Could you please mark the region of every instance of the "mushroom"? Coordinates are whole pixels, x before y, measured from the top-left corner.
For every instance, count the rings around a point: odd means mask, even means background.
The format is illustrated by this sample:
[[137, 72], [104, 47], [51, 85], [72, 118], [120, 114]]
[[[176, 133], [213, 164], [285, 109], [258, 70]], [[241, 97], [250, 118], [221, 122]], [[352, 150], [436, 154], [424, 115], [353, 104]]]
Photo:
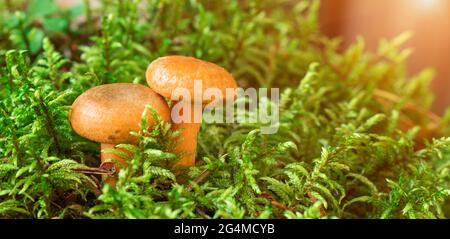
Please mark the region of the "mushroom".
[[[149, 105], [156, 111], [162, 120], [170, 122], [170, 111], [164, 99], [149, 88], [143, 85], [127, 83], [116, 83], [112, 84], [101, 85], [90, 89], [82, 94], [74, 101], [69, 114], [69, 120], [74, 131], [78, 134], [83, 137], [101, 144], [101, 168], [114, 170], [120, 168], [115, 166], [111, 159], [117, 161], [122, 166], [127, 166], [126, 161], [116, 155], [104, 153], [103, 150], [116, 147], [114, 145], [126, 143], [133, 144], [137, 143], [137, 138], [130, 134], [131, 131], [139, 131], [142, 114], [146, 106]], [[115, 177], [105, 176], [103, 181], [114, 186], [115, 184]], [[148, 126], [153, 127], [155, 123], [153, 116], [147, 116]], [[120, 149], [126, 153], [131, 154], [123, 149]]]
[[[175, 150], [177, 153], [182, 155], [176, 165], [185, 166], [191, 166], [195, 164], [195, 160], [197, 143], [197, 137], [200, 127], [199, 120], [193, 121], [195, 119], [201, 119], [203, 109], [205, 105], [212, 102], [212, 100], [206, 100], [201, 97], [198, 99], [193, 95], [199, 93], [194, 91], [194, 81], [201, 81], [202, 85], [201, 89], [203, 93], [207, 89], [219, 89], [223, 96], [227, 96], [226, 89], [236, 89], [237, 85], [232, 75], [223, 68], [215, 64], [197, 59], [192, 57], [180, 56], [165, 56], [157, 59], [148, 66], [146, 73], [146, 79], [148, 84], [154, 91], [167, 98], [172, 98], [172, 93], [179, 89], [184, 89], [188, 91], [190, 95], [190, 99], [182, 99], [178, 101], [174, 99], [172, 107], [177, 104], [188, 104], [191, 108], [191, 122], [173, 123], [173, 130], [183, 129], [180, 135], [181, 139]], [[221, 99], [215, 99], [214, 103], [225, 99], [225, 97]], [[174, 122], [174, 115], [172, 110], [172, 119]], [[197, 106], [201, 110], [194, 110]]]

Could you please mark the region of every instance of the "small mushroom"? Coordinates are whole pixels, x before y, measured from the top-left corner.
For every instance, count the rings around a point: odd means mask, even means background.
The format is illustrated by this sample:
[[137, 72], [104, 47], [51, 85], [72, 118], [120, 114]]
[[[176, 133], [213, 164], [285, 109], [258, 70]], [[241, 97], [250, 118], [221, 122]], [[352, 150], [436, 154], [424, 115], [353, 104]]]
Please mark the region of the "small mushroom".
[[[76, 99], [71, 107], [69, 118], [72, 127], [75, 132], [81, 136], [93, 141], [100, 143], [102, 150], [115, 147], [115, 145], [124, 143], [133, 144], [137, 143], [137, 138], [130, 134], [131, 131], [139, 131], [142, 114], [148, 104], [156, 111], [162, 120], [170, 122], [170, 111], [164, 99], [149, 88], [139, 84], [123, 83], [110, 84], [102, 85], [90, 89], [82, 94]], [[111, 159], [116, 160], [123, 166], [127, 165], [126, 161], [118, 156], [101, 152], [101, 168], [117, 171]], [[105, 176], [104, 181], [109, 184], [115, 186], [115, 177]], [[150, 114], [147, 118], [148, 126], [151, 127], [156, 123]], [[122, 149], [123, 152], [130, 153]]]
[[[147, 69], [146, 76], [147, 83], [154, 91], [167, 98], [171, 98], [172, 94], [176, 89], [181, 88], [186, 89], [191, 95], [190, 100], [181, 99], [181, 102], [174, 101], [172, 105], [173, 106], [179, 103], [184, 104], [190, 104], [191, 108], [191, 123], [187, 122], [173, 123], [173, 130], [183, 129], [181, 136], [181, 143], [176, 147], [176, 152], [183, 155], [177, 164], [183, 166], [191, 166], [195, 164], [195, 160], [197, 143], [197, 136], [200, 128], [200, 124], [192, 120], [201, 118], [204, 105], [212, 102], [212, 100], [205, 100], [200, 96], [200, 102], [196, 101], [194, 89], [194, 81], [201, 81], [202, 85], [202, 91], [213, 88], [221, 91], [223, 99], [215, 99], [214, 103], [225, 99], [227, 88], [234, 89], [238, 86], [232, 75], [223, 68], [215, 64], [197, 59], [192, 57], [180, 56], [165, 56], [157, 59], [150, 64]], [[201, 110], [194, 110], [195, 106], [201, 108]], [[172, 115], [172, 120], [174, 119], [174, 115]]]

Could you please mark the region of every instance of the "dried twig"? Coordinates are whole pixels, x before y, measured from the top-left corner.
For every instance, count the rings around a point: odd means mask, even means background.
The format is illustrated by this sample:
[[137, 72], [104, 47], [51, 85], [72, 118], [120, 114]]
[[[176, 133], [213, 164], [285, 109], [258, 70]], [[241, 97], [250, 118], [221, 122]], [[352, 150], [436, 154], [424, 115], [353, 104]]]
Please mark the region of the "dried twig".
[[263, 192], [259, 195], [262, 197], [270, 200], [271, 201], [271, 205], [276, 208], [284, 210], [288, 210], [289, 211], [294, 212], [296, 211], [295, 208], [293, 208], [289, 207], [278, 201], [274, 198], [273, 197], [272, 195], [267, 192]]
[[[210, 171], [206, 170], [204, 171], [195, 179], [194, 180], [195, 183], [198, 184], [202, 183], [211, 173]], [[188, 192], [189, 191], [191, 191], [193, 186], [192, 185], [192, 184], [187, 187]]]

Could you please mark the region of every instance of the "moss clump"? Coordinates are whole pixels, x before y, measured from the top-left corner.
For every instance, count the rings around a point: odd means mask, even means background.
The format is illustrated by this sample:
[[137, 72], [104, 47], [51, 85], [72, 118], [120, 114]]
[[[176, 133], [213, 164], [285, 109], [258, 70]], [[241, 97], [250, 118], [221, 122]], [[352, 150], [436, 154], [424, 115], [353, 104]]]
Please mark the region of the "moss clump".
[[[81, 218], [392, 218], [449, 218], [450, 173], [450, 114], [438, 118], [427, 110], [433, 99], [428, 84], [433, 74], [431, 70], [426, 70], [416, 76], [409, 76], [404, 63], [410, 51], [400, 47], [409, 36], [404, 34], [392, 40], [382, 41], [377, 52], [367, 52], [361, 39], [346, 49], [340, 50], [339, 39], [330, 39], [319, 33], [317, 19], [318, 1], [178, 1], [103, 1], [98, 9], [88, 4], [61, 10], [51, 0], [22, 2], [3, 0], [0, 9], [0, 218]], [[91, 174], [98, 165], [99, 146], [76, 135], [70, 127], [67, 116], [69, 107], [78, 95], [96, 85], [117, 82], [132, 82], [145, 84], [145, 70], [149, 62], [160, 56], [172, 54], [189, 55], [216, 63], [231, 71], [241, 87], [279, 87], [282, 91], [279, 132], [272, 135], [259, 134], [259, 124], [204, 124], [199, 135], [197, 166], [185, 170], [185, 177], [167, 167], [177, 159], [172, 150], [175, 136], [167, 124], [161, 123], [151, 131], [143, 130], [134, 133], [141, 139], [138, 145], [118, 145], [135, 153], [129, 167], [120, 172], [116, 188], [100, 187], [99, 178]]]

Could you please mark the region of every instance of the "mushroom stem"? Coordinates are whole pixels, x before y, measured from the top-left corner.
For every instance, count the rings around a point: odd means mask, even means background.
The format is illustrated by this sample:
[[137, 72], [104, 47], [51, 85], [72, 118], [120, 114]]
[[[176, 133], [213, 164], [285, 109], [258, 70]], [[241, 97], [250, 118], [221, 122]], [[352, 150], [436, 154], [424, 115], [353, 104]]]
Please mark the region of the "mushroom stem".
[[[190, 107], [191, 111], [190, 115], [189, 122], [173, 123], [172, 126], [172, 130], [176, 131], [181, 129], [181, 133], [179, 137], [179, 141], [175, 149], [176, 154], [181, 155], [180, 160], [176, 164], [176, 166], [191, 166], [195, 165], [195, 161], [197, 145], [197, 138], [200, 127], [199, 119], [201, 121], [202, 113], [202, 107], [196, 104], [174, 101], [172, 105], [172, 110], [175, 105], [182, 103], [184, 107]], [[178, 117], [177, 112], [172, 112], [172, 121], [176, 120]]]
[[[115, 173], [112, 175], [105, 175], [101, 178], [105, 183], [110, 185], [115, 188], [117, 178], [116, 177], [117, 174], [120, 168], [120, 167], [115, 166], [118, 165], [113, 162], [116, 161], [121, 164], [121, 167], [128, 165], [125, 159], [123, 159], [117, 155], [103, 152], [103, 150], [113, 148], [115, 148], [116, 144], [110, 144], [102, 143], [101, 146], [101, 163], [100, 168], [110, 170], [115, 170]], [[123, 149], [117, 149], [124, 152], [125, 153], [129, 154], [131, 153]]]

